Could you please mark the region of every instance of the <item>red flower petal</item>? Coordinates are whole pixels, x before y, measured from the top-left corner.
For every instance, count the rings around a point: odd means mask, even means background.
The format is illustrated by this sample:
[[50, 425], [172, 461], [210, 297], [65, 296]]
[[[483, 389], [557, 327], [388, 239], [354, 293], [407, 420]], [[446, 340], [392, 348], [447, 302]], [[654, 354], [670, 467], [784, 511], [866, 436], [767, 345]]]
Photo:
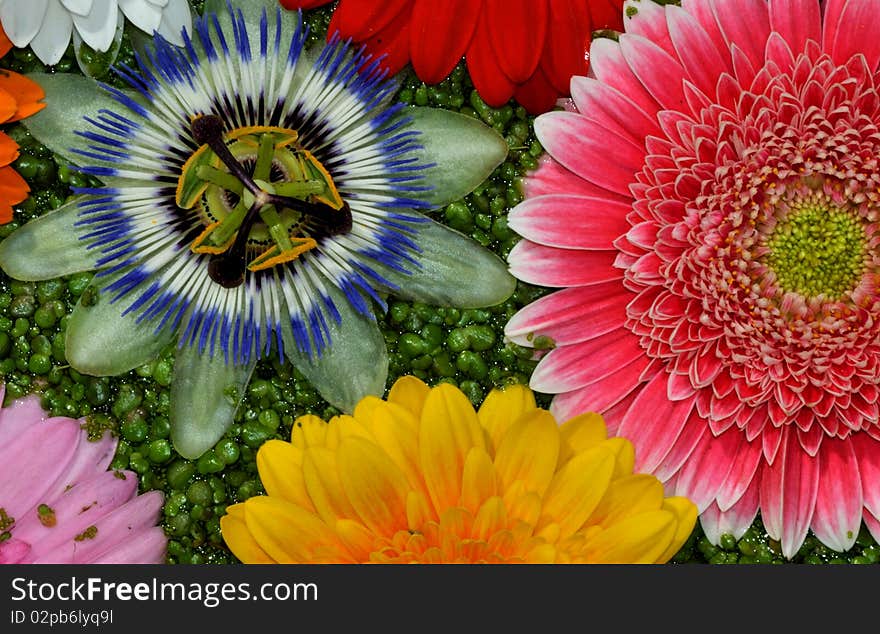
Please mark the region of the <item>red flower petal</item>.
[[540, 66], [549, 81], [560, 94], [568, 94], [570, 77], [586, 75], [588, 68], [587, 54], [590, 44], [592, 25], [589, 12], [582, 9], [582, 0], [551, 0], [550, 22], [548, 28], [549, 36], [545, 38], [544, 55]]
[[383, 29], [364, 41], [368, 51], [375, 56], [385, 55], [382, 61], [382, 66], [388, 69], [391, 74], [399, 72], [410, 60], [410, 23], [408, 11], [401, 11], [394, 20]]
[[501, 69], [513, 83], [520, 84], [528, 80], [536, 71], [544, 46], [548, 23], [548, 11], [547, 0], [485, 0], [484, 4], [489, 26], [489, 39], [498, 60]]
[[501, 69], [488, 37], [489, 28], [485, 11], [480, 17], [476, 32], [467, 51], [467, 66], [475, 87], [483, 100], [491, 107], [501, 107], [512, 97], [515, 87]]
[[589, 12], [594, 30], [607, 29], [611, 29], [619, 31], [623, 31], [623, 8], [624, 0], [580, 0], [579, 4], [583, 4], [587, 5], [584, 12]]
[[356, 41], [362, 41], [373, 36], [382, 30], [401, 14], [409, 15], [408, 7], [412, 4], [409, 0], [383, 0], [379, 3], [375, 0], [342, 0], [334, 13], [334, 18], [338, 17], [337, 26], [344, 37], [350, 37]]
[[515, 99], [532, 114], [539, 114], [551, 110], [560, 96], [559, 92], [550, 82], [540, 66], [528, 81], [517, 88], [514, 93]]
[[426, 83], [433, 84], [438, 83], [448, 76], [458, 62], [468, 49], [483, 7], [482, 0], [449, 0], [440, 11], [433, 0], [415, 0], [412, 11], [410, 40], [412, 64], [419, 78]]

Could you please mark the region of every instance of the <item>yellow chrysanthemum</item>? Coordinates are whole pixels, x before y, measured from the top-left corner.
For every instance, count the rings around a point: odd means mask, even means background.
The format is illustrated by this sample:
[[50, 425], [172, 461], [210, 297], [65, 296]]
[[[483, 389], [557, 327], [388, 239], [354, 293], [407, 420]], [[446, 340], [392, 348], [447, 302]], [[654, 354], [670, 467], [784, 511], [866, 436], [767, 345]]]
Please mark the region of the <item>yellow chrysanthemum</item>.
[[430, 389], [413, 376], [397, 380], [386, 401], [370, 396], [361, 401], [351, 416], [337, 416], [328, 423], [312, 415], [297, 419], [290, 443], [274, 440], [262, 445], [256, 460], [267, 494], [230, 507], [221, 522], [223, 536], [233, 553], [245, 563], [319, 563], [323, 562], [430, 563], [528, 562], [637, 563], [665, 562], [677, 552], [694, 527], [697, 509], [687, 498], [665, 498], [661, 484], [653, 475], [633, 474], [634, 454], [631, 443], [621, 438], [607, 438], [604, 421], [598, 414], [585, 414], [558, 426], [550, 412], [537, 408], [532, 391], [521, 385], [491, 392], [477, 413], [461, 391], [446, 383]]

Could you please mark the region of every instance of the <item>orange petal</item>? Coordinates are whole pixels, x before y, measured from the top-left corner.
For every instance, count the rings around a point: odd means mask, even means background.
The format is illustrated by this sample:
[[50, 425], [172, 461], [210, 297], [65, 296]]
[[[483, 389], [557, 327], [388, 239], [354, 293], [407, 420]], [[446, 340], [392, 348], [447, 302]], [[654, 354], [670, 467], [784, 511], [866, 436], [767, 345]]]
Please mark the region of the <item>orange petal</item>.
[[13, 95], [6, 91], [0, 90], [0, 122], [7, 122], [14, 116], [18, 109], [18, 105]]
[[10, 166], [0, 167], [0, 200], [12, 204], [16, 204], [21, 202], [26, 199], [30, 190], [29, 186], [25, 180]]
[[0, 57], [6, 55], [11, 49], [13, 45], [11, 41], [6, 34], [0, 25]]
[[19, 155], [19, 145], [4, 133], [0, 132], [0, 166], [6, 166], [13, 162]]
[[16, 110], [7, 121], [16, 121], [29, 116], [43, 109], [46, 104], [40, 101], [45, 98], [45, 92], [38, 84], [29, 78], [15, 72], [7, 70], [0, 70], [0, 92], [6, 92], [16, 100]]
[[338, 519], [355, 518], [356, 513], [346, 496], [338, 474], [336, 453], [328, 449], [320, 447], [311, 447], [304, 450], [303, 461], [303, 473], [305, 485], [315, 509], [319, 516], [331, 527]]

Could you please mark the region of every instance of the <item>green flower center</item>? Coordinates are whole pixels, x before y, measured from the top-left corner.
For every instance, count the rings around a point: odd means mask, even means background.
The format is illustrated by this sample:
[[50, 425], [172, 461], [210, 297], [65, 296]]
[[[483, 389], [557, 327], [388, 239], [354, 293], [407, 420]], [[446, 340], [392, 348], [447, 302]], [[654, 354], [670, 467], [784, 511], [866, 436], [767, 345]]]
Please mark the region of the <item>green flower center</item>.
[[862, 221], [853, 211], [839, 207], [828, 201], [817, 201], [811, 200], [793, 204], [788, 214], [775, 227], [767, 242], [770, 252], [765, 261], [775, 273], [782, 289], [810, 297], [824, 296], [829, 299], [838, 298], [855, 288], [864, 270], [867, 239]]
[[298, 133], [294, 130], [265, 126], [243, 128], [226, 133], [218, 116], [204, 115], [193, 119], [193, 136], [201, 146], [184, 164], [177, 186], [176, 203], [181, 209], [196, 209], [206, 228], [189, 246], [194, 253], [211, 254], [208, 268], [211, 278], [220, 285], [231, 288], [243, 283], [246, 270], [257, 271], [294, 260], [317, 246], [317, 237], [348, 232], [351, 228], [351, 214], [347, 205], [341, 198], [329, 173], [311, 153], [297, 145]]

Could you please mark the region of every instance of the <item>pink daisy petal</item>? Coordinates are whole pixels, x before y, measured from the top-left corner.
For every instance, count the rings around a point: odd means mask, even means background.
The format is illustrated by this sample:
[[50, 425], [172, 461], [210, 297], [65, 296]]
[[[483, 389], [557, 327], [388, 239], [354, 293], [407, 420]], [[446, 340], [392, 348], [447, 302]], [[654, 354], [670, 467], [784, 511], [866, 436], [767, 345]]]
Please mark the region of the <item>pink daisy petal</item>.
[[581, 286], [622, 279], [622, 272], [614, 266], [615, 256], [614, 251], [585, 251], [563, 250], [539, 245], [523, 239], [511, 251], [508, 257], [511, 273], [517, 277], [532, 284], [552, 287]]
[[858, 467], [861, 480], [861, 489], [865, 508], [875, 516], [880, 517], [880, 441], [876, 440], [867, 434], [857, 433], [850, 436], [850, 441], [858, 463]]
[[860, 527], [863, 505], [858, 461], [850, 442], [837, 439], [826, 439], [821, 448], [819, 459], [821, 472], [819, 479], [813, 522], [811, 527], [817, 538], [830, 548], [842, 552], [851, 548], [855, 543]]
[[650, 381], [639, 394], [623, 418], [617, 434], [630, 440], [634, 444], [636, 455], [636, 470], [640, 472], [652, 473], [673, 447], [689, 417], [694, 405], [693, 399], [669, 403], [666, 394], [667, 375], [661, 372]]
[[[609, 375], [621, 367], [634, 361], [642, 356], [637, 338], [624, 329], [618, 329], [588, 341], [554, 349], [541, 359], [534, 371], [530, 380], [530, 386], [537, 391], [554, 394], [569, 392], [595, 382]], [[590, 363], [581, 363], [581, 359], [590, 359]]]
[[8, 446], [29, 426], [34, 422], [44, 420], [48, 417], [45, 411], [40, 407], [40, 398], [35, 395], [30, 395], [24, 398], [14, 401], [11, 405], [0, 410], [0, 446]]
[[591, 57], [590, 66], [591, 72], [596, 79], [625, 95], [643, 111], [650, 116], [655, 116], [659, 109], [658, 103], [638, 80], [624, 57], [619, 42], [615, 42], [609, 39], [600, 38], [592, 42], [590, 52]]
[[682, 467], [690, 460], [695, 449], [705, 436], [711, 436], [711, 431], [706, 425], [694, 424], [698, 419], [698, 413], [692, 411], [688, 422], [681, 431], [670, 450], [662, 459], [653, 471], [654, 475], [663, 482], [674, 479], [678, 480], [681, 474]]
[[744, 52], [752, 67], [757, 70], [763, 66], [766, 43], [770, 33], [770, 24], [767, 0], [711, 0], [713, 12], [721, 32], [731, 48], [735, 45]]
[[759, 479], [756, 479], [741, 497], [737, 504], [725, 511], [721, 511], [716, 503], [712, 503], [700, 516], [700, 523], [703, 530], [710, 542], [717, 545], [722, 534], [731, 534], [737, 539], [741, 538], [752, 524], [756, 518], [759, 506]]
[[631, 228], [625, 217], [629, 209], [625, 204], [602, 198], [569, 195], [548, 195], [528, 199], [511, 210], [508, 221], [510, 228], [531, 241], [547, 246], [588, 250], [614, 250], [613, 242]]
[[625, 22], [625, 32], [642, 36], [656, 43], [670, 55], [675, 56], [676, 54], [666, 22], [666, 11], [658, 4], [651, 2], [642, 2], [638, 0], [627, 0], [624, 6], [624, 15], [628, 16]]
[[744, 436], [737, 430], [731, 430], [717, 437], [710, 433], [705, 433], [699, 443], [693, 450], [686, 463], [679, 473], [676, 490], [693, 501], [701, 511], [708, 507], [714, 500], [717, 492], [725, 481], [733, 465], [739, 459], [737, 453]]
[[825, 9], [826, 13], [823, 47], [838, 64], [845, 64], [853, 55], [860, 54], [865, 55], [869, 67], [872, 71], [876, 70], [880, 59], [880, 0], [827, 0]]
[[737, 458], [733, 463], [724, 482], [719, 488], [716, 495], [716, 502], [720, 511], [727, 511], [740, 501], [742, 497], [755, 480], [762, 461], [762, 447], [760, 443], [747, 441], [742, 433], [743, 440], [738, 450]]
[[822, 33], [821, 12], [819, 3], [804, 3], [799, 0], [769, 0], [770, 27], [772, 32], [778, 33], [796, 55], [804, 51], [808, 40], [821, 41]]
[[161, 528], [155, 527], [141, 533], [136, 540], [132, 540], [121, 545], [113, 550], [103, 554], [94, 561], [95, 564], [127, 564], [131, 563], [160, 564], [165, 562], [165, 557], [167, 538]]
[[707, 96], [714, 93], [719, 74], [719, 69], [729, 70], [729, 58], [721, 56], [708, 33], [702, 27], [695, 17], [679, 7], [671, 6], [667, 11], [668, 26], [671, 39], [674, 45], [674, 56], [679, 59], [694, 85]]
[[784, 434], [780, 449], [773, 464], [765, 466], [761, 480], [760, 503], [765, 528], [771, 537], [781, 541], [783, 555], [789, 559], [794, 556], [804, 541], [814, 514], [820, 472], [819, 461], [808, 456], [799, 445], [793, 431]]
[[612, 194], [605, 189], [582, 179], [545, 154], [539, 161], [539, 168], [524, 180], [523, 187], [526, 197], [530, 198], [547, 194], [555, 194], [562, 191], [572, 195], [578, 195], [586, 197], [604, 197], [614, 202], [624, 202], [628, 199], [624, 196]]
[[43, 501], [47, 486], [64, 475], [80, 441], [81, 432], [78, 422], [71, 419], [50, 419], [29, 426], [10, 444], [3, 448], [4, 460], [0, 461], [0, 482], [4, 483], [0, 496], [0, 507], [4, 508], [9, 516], [17, 518], [33, 506]]
[[558, 421], [564, 421], [585, 412], [593, 412], [604, 413], [616, 406], [633, 393], [639, 377], [648, 363], [643, 359], [636, 360], [604, 376], [593, 382], [573, 391], [559, 394], [552, 400], [551, 411]]
[[617, 134], [585, 116], [567, 112], [552, 112], [539, 116], [535, 121], [534, 127], [537, 138], [547, 151], [564, 166], [580, 177], [611, 192], [627, 196], [636, 172], [644, 161], [645, 150], [628, 138]]
[[[33, 548], [32, 554], [37, 560], [61, 545], [66, 544], [73, 548], [73, 539], [113, 510], [131, 500], [137, 491], [137, 476], [131, 472], [123, 472], [124, 478], [116, 477], [115, 472], [105, 472], [86, 481], [80, 482], [60, 497], [51, 507], [54, 511], [57, 523], [49, 528], [41, 523], [38, 513], [34, 510], [17, 522], [15, 535], [30, 542]], [[106, 539], [102, 534], [101, 541]]]
[[[683, 81], [688, 78], [684, 69], [679, 61], [652, 41], [638, 35], [622, 34], [619, 41], [622, 54], [635, 75], [655, 101], [659, 104], [661, 109], [682, 111], [686, 109], [687, 105], [682, 88]], [[655, 68], [663, 68], [664, 72], [660, 74], [656, 73]]]
[[45, 490], [46, 503], [51, 504], [67, 490], [78, 482], [91, 478], [107, 470], [114, 457], [118, 440], [107, 430], [98, 441], [90, 441], [83, 435], [71, 462], [58, 479]]
[[591, 118], [604, 127], [613, 129], [636, 144], [643, 144], [645, 138], [660, 131], [654, 113], [647, 112], [627, 96], [614, 88], [593, 78], [576, 76], [571, 79], [572, 98], [579, 112], [589, 112]]
[[527, 306], [512, 317], [505, 327], [505, 335], [513, 342], [526, 347], [535, 346], [535, 337], [548, 338], [557, 346], [589, 340], [619, 328], [621, 320], [625, 318], [626, 303], [629, 299], [618, 282], [607, 282], [588, 286], [565, 289], [544, 297]]

